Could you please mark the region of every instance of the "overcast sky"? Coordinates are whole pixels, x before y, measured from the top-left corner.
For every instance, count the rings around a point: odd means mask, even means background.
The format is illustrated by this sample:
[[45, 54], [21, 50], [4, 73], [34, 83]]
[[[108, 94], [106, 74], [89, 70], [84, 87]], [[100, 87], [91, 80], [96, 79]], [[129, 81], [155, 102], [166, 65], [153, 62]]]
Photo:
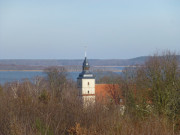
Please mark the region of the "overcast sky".
[[180, 0], [0, 0], [0, 59], [82, 59], [84, 56], [84, 50], [83, 46], [87, 45], [88, 47], [87, 52], [88, 58], [93, 59], [123, 59], [149, 55], [158, 50], [162, 50], [171, 49], [169, 50], [180, 52]]

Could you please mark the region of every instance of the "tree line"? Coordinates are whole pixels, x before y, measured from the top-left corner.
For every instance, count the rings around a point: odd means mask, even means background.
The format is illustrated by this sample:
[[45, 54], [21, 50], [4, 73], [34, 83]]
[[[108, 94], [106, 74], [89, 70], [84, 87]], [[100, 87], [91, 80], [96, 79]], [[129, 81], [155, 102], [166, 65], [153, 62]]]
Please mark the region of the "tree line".
[[[120, 88], [116, 91], [120, 90], [105, 106], [97, 102], [96, 104], [87, 108], [83, 108], [77, 93], [78, 92], [76, 82], [67, 78], [67, 73], [65, 68], [59, 68], [51, 67], [45, 70], [46, 76], [45, 78], [39, 77], [35, 78], [33, 82], [26, 80], [22, 82], [17, 82], [7, 83], [0, 87], [0, 135], [61, 135], [107, 135], [111, 134], [128, 135], [142, 135], [147, 134], [154, 135], [161, 134], [166, 135], [179, 134], [180, 104], [180, 71], [176, 54], [169, 51], [167, 51], [161, 54], [155, 54], [148, 59], [145, 63], [135, 68], [127, 68], [124, 70], [122, 75], [108, 76], [103, 76], [96, 81], [100, 83], [118, 84]], [[124, 115], [121, 114], [119, 106], [121, 96], [124, 96], [124, 101], [125, 111]]]

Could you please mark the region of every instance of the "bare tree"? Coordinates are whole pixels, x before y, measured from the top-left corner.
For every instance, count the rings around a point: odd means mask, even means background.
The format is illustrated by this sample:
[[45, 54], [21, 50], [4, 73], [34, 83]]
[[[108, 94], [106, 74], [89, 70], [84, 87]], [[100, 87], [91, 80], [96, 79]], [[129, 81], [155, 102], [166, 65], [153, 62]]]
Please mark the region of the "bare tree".
[[66, 89], [67, 85], [67, 73], [65, 68], [63, 67], [59, 68], [55, 67], [50, 67], [46, 69], [45, 70], [46, 75], [47, 73], [47, 78], [49, 85], [51, 91], [52, 89], [53, 95], [54, 96], [56, 96], [61, 97], [62, 91]]
[[10, 86], [10, 87], [13, 92], [13, 97], [16, 98], [18, 97], [17, 92], [20, 85], [19, 82], [13, 82], [15, 83], [11, 83]]
[[[178, 65], [178, 61], [176, 57], [176, 54], [169, 51], [165, 51], [167, 52], [163, 52], [161, 56], [157, 53], [153, 56], [151, 56], [149, 60], [147, 60], [145, 64], [140, 67], [137, 68], [131, 81], [135, 83], [136, 89], [135, 96], [132, 101], [131, 103], [133, 102], [137, 105], [141, 106], [141, 110], [145, 110], [147, 105], [151, 105], [153, 109], [154, 113], [156, 113], [159, 115], [164, 116], [170, 119], [173, 123], [173, 131], [176, 123], [179, 121], [180, 107], [180, 97], [179, 99], [180, 91], [180, 74]], [[133, 99], [128, 96], [132, 94], [133, 93], [129, 94], [126, 95], [128, 95], [127, 100]]]

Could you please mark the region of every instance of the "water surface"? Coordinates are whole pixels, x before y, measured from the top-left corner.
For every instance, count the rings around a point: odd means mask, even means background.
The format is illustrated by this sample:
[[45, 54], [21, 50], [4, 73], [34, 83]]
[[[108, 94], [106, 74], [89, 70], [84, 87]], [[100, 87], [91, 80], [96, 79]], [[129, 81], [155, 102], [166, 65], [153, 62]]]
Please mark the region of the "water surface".
[[[29, 79], [31, 81], [36, 77], [46, 77], [46, 74], [42, 71], [0, 71], [0, 84], [5, 84], [7, 82], [19, 81], [23, 81], [25, 79]], [[116, 74], [120, 74], [120, 72], [106, 72], [100, 71], [102, 72], [94, 72], [95, 77], [96, 75], [96, 79], [97, 79], [104, 76], [111, 76]], [[76, 81], [76, 79], [78, 76], [80, 72], [68, 72], [67, 74], [67, 78]], [[117, 67], [117, 69], [121, 69], [122, 71], [122, 67]]]

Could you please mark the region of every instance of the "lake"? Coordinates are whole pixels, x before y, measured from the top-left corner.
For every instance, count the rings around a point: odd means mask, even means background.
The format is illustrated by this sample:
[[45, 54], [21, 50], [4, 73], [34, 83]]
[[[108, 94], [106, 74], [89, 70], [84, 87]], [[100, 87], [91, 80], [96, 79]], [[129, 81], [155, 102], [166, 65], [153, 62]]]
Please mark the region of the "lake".
[[[39, 76], [40, 77], [46, 77], [46, 74], [44, 72], [40, 71], [0, 71], [0, 84], [2, 85], [6, 83], [7, 82], [19, 81], [23, 81], [23, 79], [28, 79], [32, 81], [35, 77]], [[96, 72], [93, 74], [97, 76], [95, 77], [98, 78], [102, 77], [106, 75], [111, 76], [111, 75], [120, 74], [120, 72]], [[75, 81], [78, 76], [80, 72], [68, 72], [67, 74], [67, 78], [71, 79]]]

